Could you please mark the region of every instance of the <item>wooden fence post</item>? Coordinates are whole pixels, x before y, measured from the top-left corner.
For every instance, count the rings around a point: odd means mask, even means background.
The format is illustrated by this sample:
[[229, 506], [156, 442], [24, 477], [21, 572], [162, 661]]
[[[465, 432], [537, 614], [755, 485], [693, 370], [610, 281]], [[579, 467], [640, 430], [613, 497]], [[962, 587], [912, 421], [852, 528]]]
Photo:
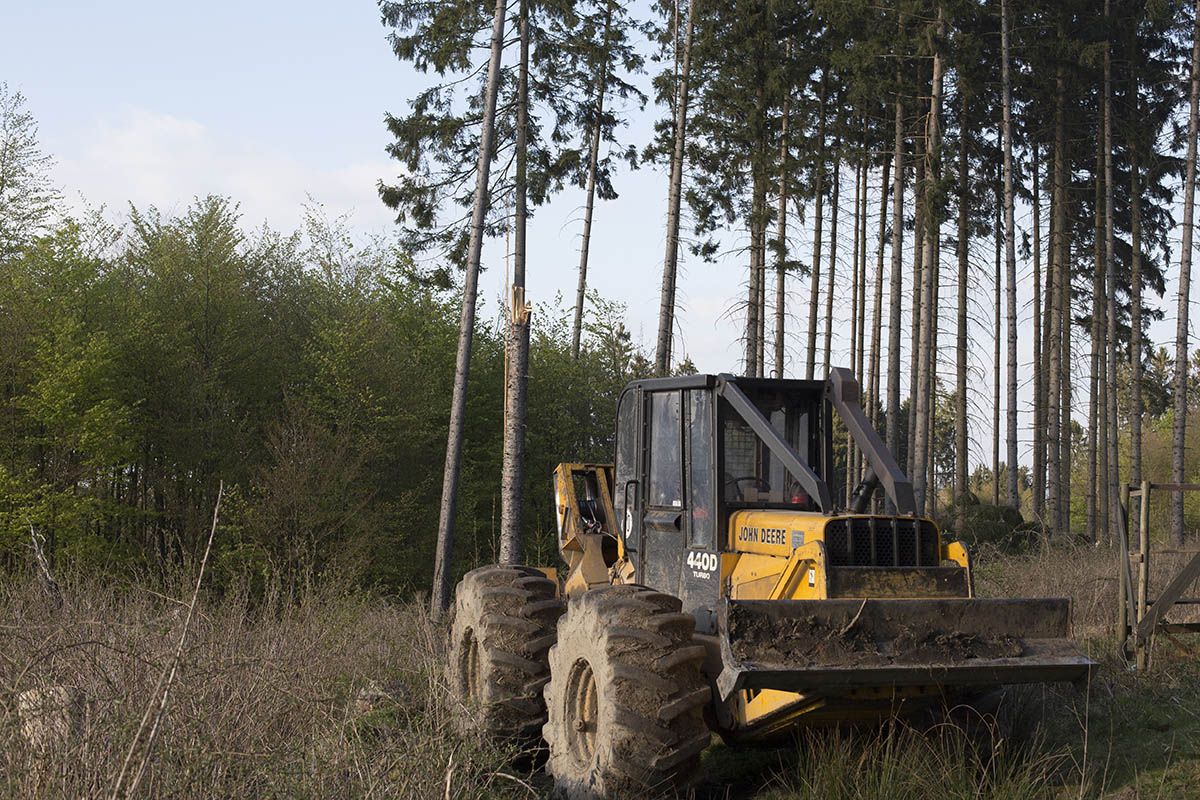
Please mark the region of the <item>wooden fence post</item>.
[[[1136, 620], [1139, 625], [1146, 614], [1148, 606], [1150, 566], [1150, 542], [1149, 519], [1151, 485], [1149, 481], [1142, 480], [1139, 512], [1139, 560]], [[1136, 666], [1139, 671], [1148, 669], [1149, 653], [1149, 641], [1142, 642], [1139, 636], [1136, 647]]]
[[[1120, 542], [1118, 557], [1122, 560], [1118, 570], [1118, 611], [1116, 629], [1117, 653], [1120, 658], [1124, 659], [1128, 657], [1127, 647], [1130, 630], [1129, 617], [1129, 588], [1127, 584], [1128, 563], [1129, 557], [1128, 546], [1122, 532], [1118, 529], [1118, 535], [1123, 537]], [[1129, 505], [1129, 486], [1124, 484], [1121, 488], [1121, 499], [1122, 513], [1126, 515]]]

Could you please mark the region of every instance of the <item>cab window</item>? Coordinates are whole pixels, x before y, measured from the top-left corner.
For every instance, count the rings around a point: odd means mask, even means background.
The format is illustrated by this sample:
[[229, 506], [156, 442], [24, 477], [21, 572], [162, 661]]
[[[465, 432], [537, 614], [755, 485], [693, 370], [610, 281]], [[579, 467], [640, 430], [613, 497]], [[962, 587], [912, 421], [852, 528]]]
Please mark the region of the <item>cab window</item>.
[[650, 441], [648, 495], [649, 506], [683, 508], [683, 483], [682, 478], [680, 392], [660, 392], [650, 395]]
[[711, 394], [706, 390], [688, 391], [688, 416], [685, 428], [688, 441], [690, 518], [690, 543], [693, 547], [712, 549], [715, 545], [715, 520], [712, 509], [714, 491], [713, 428]]

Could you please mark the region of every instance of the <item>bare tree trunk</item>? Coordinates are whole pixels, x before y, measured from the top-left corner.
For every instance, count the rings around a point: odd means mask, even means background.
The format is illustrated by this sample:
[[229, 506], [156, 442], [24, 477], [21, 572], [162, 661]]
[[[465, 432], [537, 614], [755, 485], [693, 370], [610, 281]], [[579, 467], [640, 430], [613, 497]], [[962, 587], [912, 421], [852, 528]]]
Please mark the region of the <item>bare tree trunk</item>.
[[[1137, 145], [1132, 140], [1129, 145], [1130, 155], [1131, 239], [1132, 258], [1131, 269], [1131, 344], [1130, 348], [1131, 390], [1130, 431], [1131, 437], [1130, 484], [1140, 485], [1142, 478], [1142, 417], [1143, 413], [1142, 380], [1142, 327], [1143, 323], [1142, 300], [1142, 251], [1140, 170]], [[1134, 115], [1138, 113], [1135, 99]]]
[[931, 340], [929, 344], [930, 360], [929, 376], [926, 390], [930, 399], [928, 412], [929, 418], [925, 429], [928, 470], [927, 513], [931, 516], [936, 516], [938, 499], [937, 488], [936, 460], [934, 451], [938, 396], [938, 375], [940, 351], [938, 341], [940, 330], [938, 322], [940, 318], [940, 267], [941, 231], [940, 224], [933, 232], [932, 286], [933, 290], [931, 313], [932, 324], [931, 331]]
[[992, 429], [993, 465], [992, 504], [999, 506], [1001, 498], [1000, 447], [1001, 436], [1000, 432], [1001, 338], [1001, 286], [1002, 202], [998, 195], [993, 230], [994, 258], [994, 316], [993, 320], [994, 340], [993, 367], [993, 424]]
[[854, 368], [860, 382], [866, 383], [866, 351], [867, 269], [868, 257], [867, 238], [869, 207], [869, 159], [864, 141], [864, 149], [862, 173], [862, 191], [859, 238], [860, 242], [858, 272], [859, 298], [856, 306], [858, 314], [856, 330], [857, 338], [854, 350], [855, 356]]
[[697, 0], [690, 0], [688, 8], [682, 63], [677, 83], [675, 100], [674, 139], [670, 171], [666, 251], [664, 260], [656, 354], [656, 372], [660, 375], [668, 374], [671, 368], [676, 287], [679, 251], [682, 189], [688, 107], [692, 40], [694, 27], [694, 8]]
[[[1121, 512], [1119, 504], [1118, 416], [1117, 393], [1115, 385], [1117, 378], [1117, 347], [1115, 295], [1117, 287], [1114, 245], [1114, 182], [1113, 159], [1111, 49], [1111, 42], [1106, 41], [1104, 57], [1104, 161], [1105, 183], [1105, 226], [1106, 334], [1107, 372], [1106, 389], [1107, 424], [1106, 428], [1107, 478], [1106, 484], [1108, 517], [1114, 524]], [[1112, 30], [1111, 0], [1105, 0], [1105, 15]], [[1112, 530], [1107, 524], [1104, 528], [1105, 541], [1112, 542]]]
[[884, 274], [884, 249], [886, 237], [886, 229], [891, 160], [890, 155], [885, 155], [882, 168], [879, 222], [871, 331], [870, 356], [868, 374], [869, 393], [868, 400], [869, 418], [877, 431], [881, 421], [880, 405], [882, 309]]
[[[1064, 157], [1063, 200], [1061, 225], [1057, 226], [1060, 247], [1059, 262], [1063, 268], [1060, 278], [1062, 317], [1062, 336], [1060, 389], [1062, 393], [1060, 401], [1060, 430], [1062, 434], [1059, 440], [1060, 496], [1060, 516], [1063, 521], [1063, 531], [1071, 534], [1072, 452], [1072, 382], [1071, 367], [1073, 362], [1072, 331], [1074, 320], [1073, 314], [1071, 257], [1069, 231], [1066, 221], [1069, 211], [1071, 199], [1068, 189], [1067, 163]], [[1066, 152], [1064, 121], [1064, 153]]]
[[1013, 171], [1012, 154], [1011, 87], [1009, 64], [1009, 29], [1007, 0], [1001, 0], [1003, 123], [1004, 223], [1006, 271], [1007, 331], [1007, 413], [1006, 448], [1008, 502], [1015, 509], [1020, 509], [1020, 502], [1017, 463], [1018, 459], [1017, 358], [1018, 337], [1017, 324], [1017, 302]]
[[587, 284], [587, 274], [594, 205], [603, 112], [608, 78], [609, 60], [608, 46], [611, 22], [612, 6], [610, 1], [606, 6], [603, 39], [603, 59], [595, 88], [594, 117], [589, 148], [586, 187], [586, 195], [578, 274], [577, 292], [572, 333], [572, 358], [578, 360], [580, 348], [583, 314]]
[[530, 312], [525, 300], [527, 201], [528, 84], [529, 46], [528, 0], [521, 0], [519, 13], [520, 37], [520, 60], [517, 93], [516, 128], [513, 277], [509, 308], [508, 354], [507, 365], [501, 488], [500, 562], [506, 564], [519, 564], [523, 558], [522, 537], [522, 517], [530, 326]]
[[861, 154], [856, 169], [856, 180], [853, 219], [853, 233], [851, 285], [852, 293], [850, 305], [850, 319], [851, 331], [849, 341], [849, 365], [852, 370], [856, 368], [860, 290], [859, 275], [861, 217], [864, 182], [865, 154]]
[[[867, 236], [869, 209], [869, 186], [870, 164], [866, 139], [866, 127], [864, 122], [863, 136], [862, 197], [861, 203], [859, 239], [860, 243], [857, 284], [859, 288], [857, 306], [857, 340], [854, 347], [855, 359], [852, 366], [861, 385], [866, 385], [866, 346], [867, 296]], [[862, 454], [856, 443], [853, 449], [855, 457], [853, 463], [854, 482], [856, 486], [862, 476]]]
[[[1194, 6], [1194, 24], [1191, 69], [1187, 153], [1185, 165], [1184, 214], [1178, 289], [1174, 386], [1174, 414], [1172, 460], [1172, 480], [1177, 483], [1185, 483], [1185, 457], [1188, 375], [1188, 325], [1190, 313], [1190, 289], [1196, 176], [1197, 132], [1200, 102], [1200, 0]], [[1172, 493], [1171, 506], [1172, 541], [1178, 546], [1183, 543], [1184, 533], [1183, 492]]]
[[782, 103], [779, 190], [777, 231], [778, 243], [776, 268], [774, 346], [775, 378], [784, 378], [784, 347], [786, 295], [787, 235], [787, 212], [789, 165], [788, 150], [789, 98], [786, 94]]
[[1040, 166], [1038, 156], [1038, 145], [1034, 141], [1032, 150], [1033, 266], [1033, 381], [1034, 391], [1033, 414], [1032, 499], [1031, 503], [1032, 515], [1035, 520], [1041, 521], [1044, 510], [1045, 486], [1045, 464], [1044, 397], [1045, 377], [1043, 364], [1043, 344], [1042, 329], [1046, 315], [1042, 293], [1040, 178]]
[[809, 380], [814, 379], [821, 266], [825, 166], [826, 109], [825, 100], [826, 82], [824, 74], [822, 77], [817, 135], [817, 150], [814, 180], [815, 209], [808, 324], [805, 377]]
[[920, 137], [914, 157], [916, 162], [914, 192], [913, 287], [912, 294], [910, 352], [910, 387], [907, 436], [907, 467], [910, 478], [915, 474], [916, 466], [913, 460], [916, 450], [915, 444], [917, 403], [916, 399], [919, 389], [918, 372], [921, 332], [921, 312], [924, 299], [923, 289], [925, 224], [926, 154], [923, 141], [924, 137]]
[[835, 143], [834, 167], [832, 171], [833, 185], [831, 216], [829, 257], [829, 267], [827, 271], [826, 299], [824, 327], [823, 360], [826, 376], [829, 372], [831, 360], [832, 324], [837, 257], [839, 209], [840, 203], [840, 138]]
[[1064, 111], [1065, 99], [1065, 79], [1063, 67], [1059, 67], [1056, 78], [1055, 138], [1053, 161], [1053, 178], [1052, 214], [1053, 222], [1050, 302], [1051, 306], [1050, 335], [1042, 343], [1049, 349], [1048, 424], [1048, 500], [1051, 532], [1060, 532], [1064, 529], [1063, 502], [1062, 439], [1069, 438], [1070, 432], [1062, 430], [1063, 362], [1069, 360], [1069, 355], [1063, 351], [1063, 331], [1070, 309], [1064, 307], [1063, 298], [1067, 293], [1064, 288], [1069, 282], [1069, 269], [1063, 245], [1065, 238], [1066, 173], [1065, 166], [1066, 152]]
[[1091, 343], [1090, 360], [1088, 430], [1086, 439], [1087, 459], [1087, 482], [1094, 490], [1087, 493], [1085, 519], [1086, 533], [1094, 542], [1099, 526], [1097, 513], [1098, 507], [1106, 510], [1106, 504], [1100, 501], [1106, 483], [1102, 478], [1104, 460], [1100, 456], [1101, 433], [1104, 429], [1105, 407], [1102, 392], [1105, 383], [1102, 350], [1105, 327], [1103, 303], [1104, 283], [1104, 234], [1102, 218], [1103, 200], [1102, 178], [1103, 160], [1103, 140], [1097, 143], [1094, 187], [1093, 226], [1092, 322], [1090, 327]]
[[757, 318], [758, 328], [756, 335], [756, 376], [762, 377], [766, 374], [765, 361], [765, 335], [767, 314], [766, 301], [766, 289], [767, 229], [768, 221], [766, 211], [767, 207], [766, 182], [764, 174], [764, 191], [760, 207], [763, 213], [763, 217], [758, 227], [758, 268], [759, 274], [756, 282], [758, 294], [757, 300], [758, 308]]
[[[758, 375], [758, 347], [757, 336], [759, 328], [758, 316], [759, 312], [759, 305], [758, 301], [759, 291], [758, 283], [760, 276], [758, 260], [758, 234], [759, 216], [756, 211], [752, 211], [749, 223], [750, 248], [749, 255], [749, 275], [747, 301], [746, 342], [746, 376], [753, 377]], [[752, 208], [757, 209], [757, 189], [755, 189]]]
[[[924, 509], [928, 507], [927, 480], [930, 435], [929, 431], [932, 415], [931, 378], [933, 329], [934, 267], [936, 240], [938, 235], [937, 212], [928, 208], [929, 215], [925, 227], [923, 247], [922, 306], [920, 317], [920, 344], [918, 356], [918, 392], [916, 398], [916, 427], [914, 461], [914, 493], [917, 509]], [[936, 37], [933, 51], [930, 110], [927, 121], [926, 180], [932, 184], [941, 176], [938, 155], [940, 145], [940, 116], [942, 85], [941, 39], [944, 33], [944, 15], [940, 4], [938, 10]], [[934, 199], [926, 191], [926, 204]]]
[[956, 332], [955, 467], [953, 497], [956, 531], [961, 535], [966, 523], [965, 513], [966, 505], [960, 500], [967, 490], [968, 472], [968, 413], [967, 392], [968, 328], [969, 234], [969, 177], [968, 138], [965, 132], [965, 121], [969, 103], [967, 91], [960, 88], [961, 113], [964, 121], [959, 139], [958, 180], [958, 208], [956, 253], [958, 270]]
[[901, 309], [903, 290], [903, 269], [904, 143], [903, 106], [901, 97], [898, 93], [895, 102], [892, 202], [891, 268], [889, 299], [889, 339], [886, 444], [894, 456], [899, 460], [899, 443], [901, 338]]
[[[853, 252], [851, 266], [851, 284], [852, 294], [850, 306], [850, 318], [851, 325], [849, 363], [850, 368], [855, 371], [856, 376], [861, 382], [861, 374], [857, 369], [857, 345], [859, 340], [860, 280], [859, 264], [860, 260], [863, 200], [865, 193], [865, 152], [861, 152], [856, 170], [856, 184], [853, 223], [854, 227], [853, 240]], [[847, 437], [846, 446], [846, 461], [845, 502], [848, 507], [851, 503], [853, 491], [856, 484], [857, 460], [857, 450], [853, 438]]]
[[488, 199], [496, 104], [500, 74], [500, 62], [504, 43], [505, 1], [497, 0], [494, 11], [490, 56], [482, 115], [476, 186], [462, 304], [456, 366], [448, 428], [448, 435], [431, 600], [431, 612], [437, 619], [449, 609], [451, 591], [451, 569], [458, 484], [460, 475], [466, 399], [475, 318], [478, 278]]

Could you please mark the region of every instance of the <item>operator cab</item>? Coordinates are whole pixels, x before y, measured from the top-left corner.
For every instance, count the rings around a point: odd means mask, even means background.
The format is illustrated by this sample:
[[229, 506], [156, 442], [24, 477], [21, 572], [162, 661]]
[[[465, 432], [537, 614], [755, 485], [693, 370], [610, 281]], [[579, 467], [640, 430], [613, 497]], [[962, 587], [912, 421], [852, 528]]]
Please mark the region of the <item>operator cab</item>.
[[681, 596], [685, 609], [697, 613], [701, 630], [705, 627], [701, 609], [712, 608], [718, 596], [719, 564], [731, 512], [746, 509], [783, 509], [823, 513], [832, 511], [827, 481], [833, 474], [831, 409], [825, 399], [825, 381], [748, 379], [725, 376], [698, 375], [637, 381], [628, 385], [619, 399], [613, 502], [618, 530], [639, 582]]

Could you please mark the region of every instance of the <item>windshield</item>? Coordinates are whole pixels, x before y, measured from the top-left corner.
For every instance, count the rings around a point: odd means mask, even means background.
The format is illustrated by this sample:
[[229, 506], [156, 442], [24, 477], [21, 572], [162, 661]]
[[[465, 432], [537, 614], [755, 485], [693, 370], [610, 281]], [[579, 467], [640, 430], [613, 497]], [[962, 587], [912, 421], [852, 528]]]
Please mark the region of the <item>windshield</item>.
[[[745, 420], [727, 403], [723, 403], [722, 426], [724, 499], [727, 503], [782, 504], [815, 510], [817, 504], [807, 493], [798, 479], [790, 473]], [[825, 479], [820, 466], [821, 424], [820, 414], [823, 406], [819, 394], [808, 392], [759, 391], [749, 390], [745, 394], [769, 423], [820, 478]]]

